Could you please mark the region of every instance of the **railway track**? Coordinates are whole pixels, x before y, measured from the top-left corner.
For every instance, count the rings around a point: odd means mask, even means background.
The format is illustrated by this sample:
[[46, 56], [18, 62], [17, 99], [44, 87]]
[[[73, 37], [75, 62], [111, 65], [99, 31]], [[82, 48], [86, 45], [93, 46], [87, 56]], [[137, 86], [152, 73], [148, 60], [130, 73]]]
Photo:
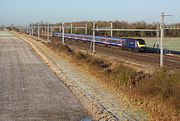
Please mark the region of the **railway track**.
[[[103, 54], [108, 56], [117, 58], [122, 59], [122, 58], [126, 60], [134, 62], [140, 64], [146, 64], [151, 65], [155, 67], [159, 67], [159, 62], [160, 64], [159, 57], [160, 59], [159, 54], [143, 53], [141, 53], [126, 51], [119, 49], [121, 48], [109, 46], [107, 47], [103, 45], [100, 45], [96, 44], [96, 53]], [[180, 57], [176, 56], [164, 55], [164, 66], [171, 69], [179, 69], [180, 67]], [[69, 39], [65, 39], [65, 43], [74, 48], [82, 50], [89, 51], [90, 47], [90, 43], [83, 43], [85, 42]], [[54, 37], [52, 37], [51, 40], [58, 41], [60, 41], [60, 38]], [[41, 37], [44, 39], [46, 39], [46, 37], [44, 36]]]
[[[159, 54], [140, 53], [131, 52], [122, 50], [116, 47], [107, 47], [99, 45], [96, 45], [96, 52], [102, 54], [106, 54], [106, 55], [118, 58], [122, 58], [135, 62], [145, 64], [150, 64], [155, 66], [156, 67], [160, 66], [159, 65]], [[180, 57], [175, 56], [165, 55], [164, 58], [164, 66], [170, 68], [180, 68]], [[88, 51], [90, 47], [90, 43], [84, 43], [80, 41], [68, 41], [68, 39], [66, 39], [66, 44], [67, 44], [76, 48]], [[57, 37], [56, 39], [58, 39]]]

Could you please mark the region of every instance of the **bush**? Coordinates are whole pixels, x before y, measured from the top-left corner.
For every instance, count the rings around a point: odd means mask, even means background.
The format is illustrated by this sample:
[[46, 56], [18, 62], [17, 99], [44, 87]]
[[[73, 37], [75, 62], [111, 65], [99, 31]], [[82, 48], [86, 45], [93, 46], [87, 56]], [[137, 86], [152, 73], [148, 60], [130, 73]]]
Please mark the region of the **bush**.
[[154, 71], [153, 75], [149, 77], [151, 78], [145, 78], [136, 89], [136, 92], [137, 90], [139, 94], [146, 96], [158, 96], [165, 100], [170, 98], [174, 100], [179, 100], [180, 88], [180, 70], [176, 70], [172, 72], [169, 71], [165, 69], [161, 69], [163, 70], [157, 70], [155, 73]]
[[67, 45], [60, 45], [59, 48], [60, 50], [65, 52], [72, 53], [74, 51]]
[[52, 47], [54, 49], [58, 49], [58, 51], [62, 51], [66, 53], [73, 53], [73, 50], [67, 45], [65, 44], [64, 46], [61, 42], [60, 44], [60, 41], [54, 40], [49, 43], [45, 45]]
[[113, 70], [112, 68], [112, 72], [110, 76], [112, 79], [113, 80], [117, 82], [118, 84], [122, 86], [123, 85], [129, 85], [127, 84], [131, 85], [133, 84], [133, 80], [132, 82], [133, 79], [135, 82], [135, 78], [137, 74], [136, 71], [128, 67], [126, 67], [122, 65], [117, 65]]
[[84, 62], [89, 63], [92, 61], [91, 55], [82, 53], [83, 52], [77, 51], [79, 52], [75, 52], [73, 56], [75, 60], [78, 60], [79, 62], [79, 60]]
[[179, 85], [180, 77], [179, 79], [177, 75], [176, 76], [177, 71], [174, 75], [174, 73], [172, 74], [166, 70], [164, 69], [161, 70], [155, 73], [154, 74], [153, 80], [155, 81], [154, 86], [157, 90], [160, 95], [161, 95], [163, 99], [168, 99], [166, 98], [175, 97], [176, 95], [177, 90], [178, 92], [178, 88], [175, 87], [179, 87]]

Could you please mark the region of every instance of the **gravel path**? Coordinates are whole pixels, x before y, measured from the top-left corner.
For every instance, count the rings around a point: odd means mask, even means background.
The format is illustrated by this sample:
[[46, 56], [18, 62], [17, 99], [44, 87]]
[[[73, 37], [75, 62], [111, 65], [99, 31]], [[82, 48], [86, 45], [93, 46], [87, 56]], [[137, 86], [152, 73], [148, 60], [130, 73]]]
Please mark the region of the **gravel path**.
[[85, 110], [72, 93], [66, 86], [63, 82], [59, 80], [53, 72], [33, 53], [28, 44], [21, 40], [9, 34], [4, 32], [0, 32], [0, 121], [32, 121], [64, 121], [78, 121], [86, 115]]

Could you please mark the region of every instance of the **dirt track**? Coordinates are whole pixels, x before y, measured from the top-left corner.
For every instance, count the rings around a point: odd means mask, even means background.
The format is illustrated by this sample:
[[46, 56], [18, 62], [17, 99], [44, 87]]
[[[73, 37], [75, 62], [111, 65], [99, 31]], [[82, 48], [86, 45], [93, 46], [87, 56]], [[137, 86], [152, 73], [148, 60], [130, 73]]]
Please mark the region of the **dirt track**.
[[32, 51], [28, 44], [21, 40], [17, 38], [10, 35], [6, 36], [0, 34], [0, 121], [22, 121], [33, 120], [40, 121], [38, 120], [49, 121], [60, 121], [69, 120], [74, 121], [79, 120], [85, 116], [87, 116], [83, 108], [76, 98], [71, 92], [65, 85], [64, 83], [59, 80], [56, 76]]

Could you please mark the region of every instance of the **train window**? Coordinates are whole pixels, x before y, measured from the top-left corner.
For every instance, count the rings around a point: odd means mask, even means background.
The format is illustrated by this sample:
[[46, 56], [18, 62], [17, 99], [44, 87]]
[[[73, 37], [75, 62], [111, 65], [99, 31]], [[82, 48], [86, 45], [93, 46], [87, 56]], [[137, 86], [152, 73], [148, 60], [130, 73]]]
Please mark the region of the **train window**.
[[131, 41], [130, 44], [133, 45], [135, 43]]
[[141, 39], [138, 39], [139, 43], [139, 44], [143, 44], [144, 46], [145, 42], [145, 41]]

